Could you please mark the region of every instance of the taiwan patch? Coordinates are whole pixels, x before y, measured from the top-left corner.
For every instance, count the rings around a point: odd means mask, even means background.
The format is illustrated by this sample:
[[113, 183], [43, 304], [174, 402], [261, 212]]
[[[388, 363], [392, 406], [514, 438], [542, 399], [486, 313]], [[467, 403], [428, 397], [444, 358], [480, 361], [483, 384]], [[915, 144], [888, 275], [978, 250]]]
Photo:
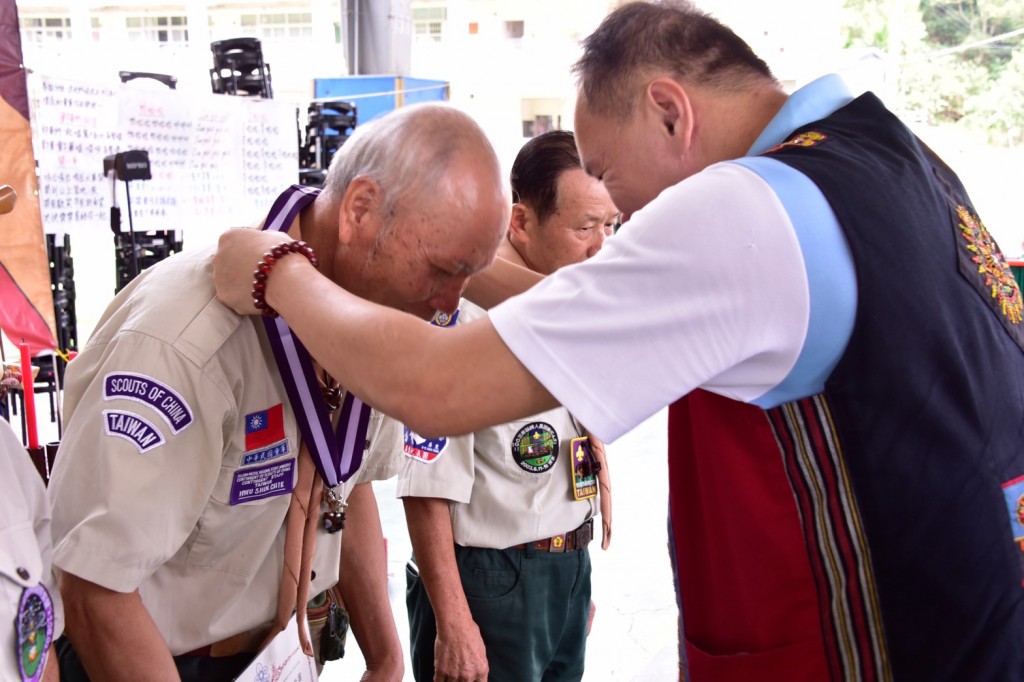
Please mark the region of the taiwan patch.
[[407, 427], [404, 427], [403, 450], [408, 457], [424, 463], [431, 463], [437, 460], [447, 447], [448, 443], [448, 438], [428, 439], [418, 435]]
[[954, 212], [958, 229], [958, 263], [960, 273], [981, 295], [990, 309], [995, 313], [1001, 324], [1020, 348], [1024, 351], [1024, 304], [1019, 286], [1000, 248], [980, 219], [965, 206], [959, 204]]
[[517, 465], [525, 471], [532, 473], [543, 473], [552, 468], [557, 460], [559, 451], [559, 440], [557, 434], [551, 425], [543, 422], [533, 422], [520, 429], [513, 438], [511, 446], [512, 455]]
[[175, 435], [191, 425], [193, 419], [191, 409], [185, 400], [175, 391], [168, 386], [149, 376], [130, 372], [108, 373], [104, 378], [104, 400], [127, 399], [146, 404], [156, 410], [167, 422]]
[[157, 428], [152, 423], [140, 416], [132, 413], [118, 410], [104, 410], [103, 415], [105, 431], [107, 435], [120, 437], [133, 443], [142, 454], [163, 444], [165, 440]]

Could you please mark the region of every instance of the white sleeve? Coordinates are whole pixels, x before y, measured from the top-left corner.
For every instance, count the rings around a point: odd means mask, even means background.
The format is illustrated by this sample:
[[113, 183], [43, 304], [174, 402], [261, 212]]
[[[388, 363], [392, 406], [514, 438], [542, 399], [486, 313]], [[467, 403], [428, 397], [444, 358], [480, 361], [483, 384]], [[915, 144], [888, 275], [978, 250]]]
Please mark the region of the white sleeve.
[[808, 325], [809, 295], [803, 260], [793, 227], [779, 199], [765, 181], [745, 167], [727, 163], [714, 166], [670, 188], [632, 217], [593, 259], [558, 271], [525, 293], [491, 310], [490, 317], [502, 340], [537, 379], [594, 433], [608, 443], [698, 386], [738, 400], [750, 401], [784, 380], [800, 352]]
[[[51, 511], [48, 494], [42, 479], [34, 467], [26, 450], [13, 431], [8, 422], [0, 417], [0, 493], [6, 498], [0, 501], [0, 509], [16, 507], [16, 519], [28, 517], [31, 532], [35, 537], [35, 547], [31, 542], [29, 535], [25, 546], [14, 548], [6, 546], [5, 537], [18, 537], [11, 533], [10, 525], [15, 519], [7, 515], [0, 520], [0, 552], [16, 549], [26, 561], [13, 561], [20, 566], [30, 566], [33, 574], [38, 567], [39, 581], [44, 584], [53, 604], [54, 612], [54, 640], [62, 634], [64, 625], [63, 605], [55, 574], [52, 570]], [[6, 644], [14, 645], [14, 629], [8, 625], [6, 629], [11, 633], [0, 638]], [[4, 589], [0, 584], [0, 609], [7, 605], [3, 601]], [[39, 566], [33, 565], [32, 555], [38, 553]], [[3, 582], [3, 570], [0, 570], [0, 582]]]

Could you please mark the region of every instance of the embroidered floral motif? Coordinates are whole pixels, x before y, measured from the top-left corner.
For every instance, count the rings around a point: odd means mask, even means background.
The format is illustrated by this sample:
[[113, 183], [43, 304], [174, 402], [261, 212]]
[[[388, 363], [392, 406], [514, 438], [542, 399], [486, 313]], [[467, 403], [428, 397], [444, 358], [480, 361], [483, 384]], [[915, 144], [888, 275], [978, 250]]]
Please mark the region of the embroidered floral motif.
[[828, 136], [823, 133], [812, 131], [808, 131], [796, 135], [790, 139], [770, 149], [765, 153], [770, 153], [779, 150], [788, 146], [797, 147], [811, 147], [821, 143], [827, 140]]
[[960, 220], [959, 228], [971, 260], [975, 265], [984, 285], [1004, 316], [1011, 324], [1019, 325], [1024, 317], [1024, 304], [1020, 290], [1005, 258], [986, 227], [965, 206], [958, 206], [956, 210]]

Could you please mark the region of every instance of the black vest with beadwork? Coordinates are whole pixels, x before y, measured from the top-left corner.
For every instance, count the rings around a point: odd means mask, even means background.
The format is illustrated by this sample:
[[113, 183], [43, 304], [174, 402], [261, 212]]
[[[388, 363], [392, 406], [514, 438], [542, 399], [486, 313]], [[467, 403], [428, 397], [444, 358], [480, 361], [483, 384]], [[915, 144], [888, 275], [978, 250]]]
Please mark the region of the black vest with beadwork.
[[768, 410], [800, 506], [811, 559], [834, 642], [837, 678], [916, 680], [1024, 680], [1024, 327], [1021, 291], [956, 175], [869, 93], [823, 120], [801, 128], [767, 155], [805, 174], [818, 186], [835, 212], [851, 250], [856, 273], [858, 302], [853, 335], [823, 394]]

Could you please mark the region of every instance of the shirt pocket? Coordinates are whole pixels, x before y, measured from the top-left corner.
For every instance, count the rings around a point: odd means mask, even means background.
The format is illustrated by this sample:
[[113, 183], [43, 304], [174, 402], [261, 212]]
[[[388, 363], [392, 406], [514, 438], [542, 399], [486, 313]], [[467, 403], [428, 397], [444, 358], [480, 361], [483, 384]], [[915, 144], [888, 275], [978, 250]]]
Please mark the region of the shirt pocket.
[[[283, 460], [276, 460], [265, 465], [241, 467], [222, 465], [217, 482], [197, 526], [186, 557], [186, 564], [191, 567], [215, 570], [247, 578], [252, 577], [274, 548], [280, 534], [283, 543], [283, 528], [297, 474], [297, 462], [295, 457]], [[236, 484], [236, 476], [243, 475], [251, 476], [270, 467], [290, 467], [290, 475], [283, 475], [280, 479], [286, 483], [281, 491], [260, 498], [258, 492], [251, 495], [249, 500], [232, 504], [232, 488], [243, 484]], [[258, 480], [251, 485], [259, 487]], [[272, 477], [265, 484], [273, 483]]]

